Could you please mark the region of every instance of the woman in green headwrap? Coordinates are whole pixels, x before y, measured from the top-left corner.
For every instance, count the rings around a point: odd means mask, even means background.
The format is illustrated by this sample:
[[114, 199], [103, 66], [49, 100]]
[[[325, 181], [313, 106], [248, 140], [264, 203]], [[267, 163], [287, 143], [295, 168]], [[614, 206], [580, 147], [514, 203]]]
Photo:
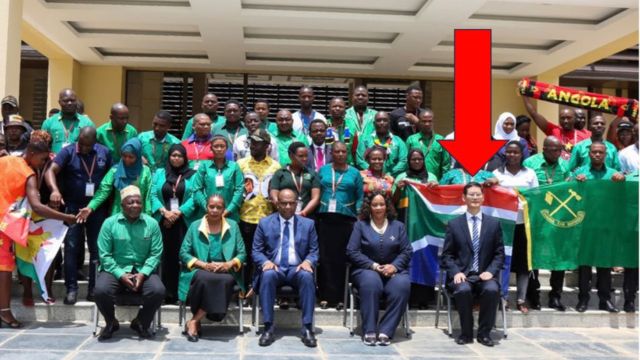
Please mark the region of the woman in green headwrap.
[[86, 208], [80, 210], [79, 215], [79, 222], [83, 222], [91, 213], [105, 202], [113, 192], [113, 202], [111, 210], [111, 215], [122, 212], [121, 204], [120, 191], [128, 185], [136, 185], [140, 189], [143, 200], [143, 211], [151, 216], [151, 199], [150, 192], [152, 181], [151, 171], [147, 166], [142, 164], [141, 143], [136, 137], [126, 142], [121, 148], [121, 160], [107, 172], [93, 198]]

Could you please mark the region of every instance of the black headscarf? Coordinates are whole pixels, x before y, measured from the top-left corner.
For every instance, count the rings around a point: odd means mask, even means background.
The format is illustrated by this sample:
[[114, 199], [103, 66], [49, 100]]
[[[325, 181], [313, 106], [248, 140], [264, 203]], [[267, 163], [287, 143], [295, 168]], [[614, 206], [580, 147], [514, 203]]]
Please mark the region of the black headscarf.
[[423, 153], [421, 149], [417, 148], [412, 148], [409, 152], [407, 158], [409, 162], [413, 153], [419, 153], [423, 159], [423, 163], [422, 168], [416, 171], [411, 168], [410, 163], [406, 171], [407, 177], [420, 179], [421, 183], [426, 183], [428, 180], [428, 173], [426, 169], [426, 158]]
[[181, 174], [183, 180], [190, 178], [196, 171], [189, 167], [189, 162], [187, 156], [187, 150], [182, 144], [178, 143], [179, 144], [174, 144], [170, 147], [168, 152], [169, 158], [173, 152], [177, 151], [181, 153], [185, 161], [181, 167], [177, 168], [172, 166], [170, 159], [168, 160], [165, 168], [166, 176], [166, 182], [174, 186], [178, 178]]

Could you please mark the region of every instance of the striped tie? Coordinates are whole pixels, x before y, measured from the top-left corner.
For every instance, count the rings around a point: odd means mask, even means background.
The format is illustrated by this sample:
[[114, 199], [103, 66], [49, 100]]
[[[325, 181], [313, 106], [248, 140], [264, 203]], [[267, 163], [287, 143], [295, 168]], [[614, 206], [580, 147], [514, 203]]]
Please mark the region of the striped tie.
[[287, 220], [284, 224], [284, 228], [282, 236], [281, 251], [280, 266], [285, 267], [285, 268], [289, 266], [289, 256], [290, 236], [289, 221]]
[[479, 271], [479, 256], [480, 244], [479, 240], [478, 221], [478, 216], [472, 216], [473, 223], [472, 228], [472, 235], [473, 257], [473, 264], [472, 271]]

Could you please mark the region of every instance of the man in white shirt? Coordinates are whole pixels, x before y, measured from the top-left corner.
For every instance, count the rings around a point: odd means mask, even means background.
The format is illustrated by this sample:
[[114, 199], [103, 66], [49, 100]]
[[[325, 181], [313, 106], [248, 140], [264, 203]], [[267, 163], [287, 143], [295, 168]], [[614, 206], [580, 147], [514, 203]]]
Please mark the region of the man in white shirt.
[[313, 90], [310, 86], [302, 86], [299, 91], [299, 96], [300, 110], [297, 111], [292, 115], [293, 119], [293, 130], [300, 132], [306, 135], [309, 133], [309, 127], [312, 120], [321, 119], [326, 123], [326, 117], [321, 113], [313, 110], [314, 95]]
[[620, 169], [624, 174], [628, 174], [638, 170], [639, 165], [640, 161], [639, 151], [638, 130], [638, 124], [635, 124], [632, 131], [635, 142], [631, 145], [619, 151], [618, 156], [620, 165]]

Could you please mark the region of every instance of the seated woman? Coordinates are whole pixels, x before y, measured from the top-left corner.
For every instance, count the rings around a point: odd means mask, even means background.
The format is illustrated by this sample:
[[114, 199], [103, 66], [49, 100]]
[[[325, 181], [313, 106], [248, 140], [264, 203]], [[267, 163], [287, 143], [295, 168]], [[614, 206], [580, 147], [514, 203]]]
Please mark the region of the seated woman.
[[190, 342], [198, 342], [200, 322], [205, 316], [213, 321], [221, 321], [225, 315], [232, 296], [234, 283], [238, 284], [244, 293], [245, 289], [240, 269], [247, 256], [242, 238], [237, 223], [232, 220], [224, 218], [225, 206], [224, 198], [217, 194], [208, 198], [207, 205], [207, 214], [200, 220], [195, 221], [189, 228], [180, 250], [180, 258], [185, 266], [180, 275], [178, 294], [179, 298], [183, 302], [188, 299], [193, 317], [187, 323], [183, 333]]
[[[347, 255], [352, 266], [351, 276], [355, 285], [359, 289], [363, 331], [363, 343], [370, 346], [377, 344], [384, 346], [389, 345], [408, 302], [410, 294], [411, 283], [408, 270], [412, 254], [412, 248], [408, 241], [404, 225], [400, 222], [395, 220], [395, 211], [390, 198], [385, 192], [376, 191], [367, 195], [363, 204], [359, 220], [355, 225], [347, 247]], [[378, 321], [381, 294], [385, 295], [386, 311], [382, 319]]]
[[384, 165], [387, 158], [387, 152], [385, 148], [379, 145], [375, 145], [365, 151], [364, 157], [368, 165], [368, 169], [363, 170], [360, 172], [363, 179], [364, 187], [364, 193], [365, 195], [371, 192], [378, 191], [383, 191], [387, 196], [391, 195], [394, 179], [392, 176], [384, 173]]

